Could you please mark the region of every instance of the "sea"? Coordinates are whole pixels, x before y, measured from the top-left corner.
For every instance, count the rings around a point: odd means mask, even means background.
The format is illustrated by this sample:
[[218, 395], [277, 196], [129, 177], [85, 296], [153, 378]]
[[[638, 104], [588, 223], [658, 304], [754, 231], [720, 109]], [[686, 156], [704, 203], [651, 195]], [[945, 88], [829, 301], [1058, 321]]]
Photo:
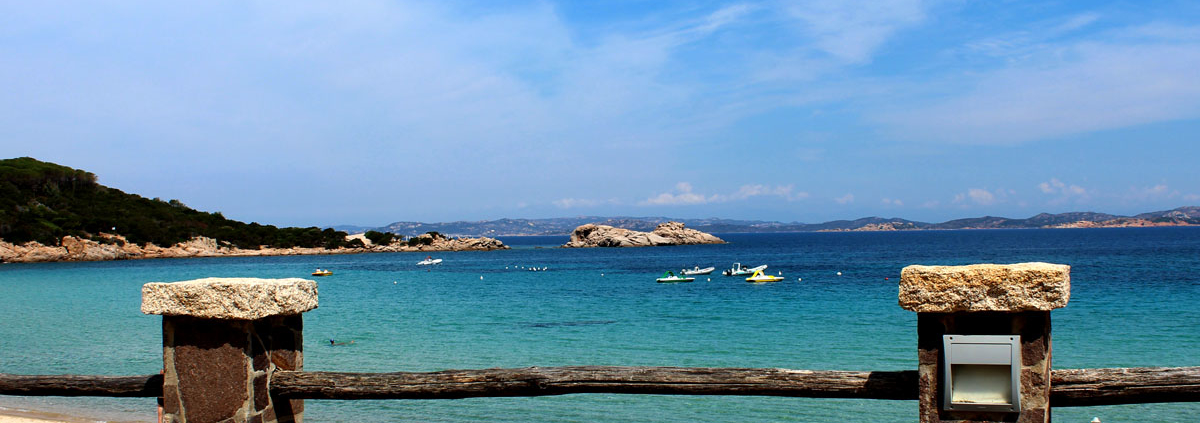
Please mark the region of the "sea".
[[[140, 314], [140, 291], [142, 284], [212, 277], [308, 278], [314, 268], [332, 269], [333, 276], [319, 278], [319, 308], [304, 314], [305, 371], [382, 372], [578, 365], [745, 367], [829, 370], [912, 370], [917, 367], [916, 315], [896, 305], [901, 268], [912, 264], [953, 265], [1042, 261], [1071, 265], [1070, 304], [1053, 312], [1053, 368], [1200, 366], [1200, 227], [1162, 228], [1053, 229], [759, 234], [719, 234], [728, 244], [671, 247], [560, 249], [567, 237], [501, 237], [512, 250], [433, 253], [444, 263], [430, 267], [416, 265], [428, 253], [380, 253], [351, 255], [207, 258], [0, 265], [0, 373], [137, 375], [157, 373], [161, 367], [161, 317]], [[756, 397], [581, 394], [549, 397], [424, 400], [306, 400], [305, 419], [310, 422], [841, 422], [903, 422], [917, 419], [916, 401]], [[154, 422], [156, 401], [148, 398], [127, 399], [0, 396], [0, 407], [58, 412], [107, 421]], [[1200, 403], [1166, 403], [1053, 409], [1055, 422], [1195, 422]], [[786, 277], [781, 283], [753, 284], [719, 273], [735, 264], [769, 266], [766, 272]], [[712, 266], [719, 270], [692, 283], [661, 284], [654, 281], [663, 271]], [[331, 347], [330, 340], [355, 343]]]

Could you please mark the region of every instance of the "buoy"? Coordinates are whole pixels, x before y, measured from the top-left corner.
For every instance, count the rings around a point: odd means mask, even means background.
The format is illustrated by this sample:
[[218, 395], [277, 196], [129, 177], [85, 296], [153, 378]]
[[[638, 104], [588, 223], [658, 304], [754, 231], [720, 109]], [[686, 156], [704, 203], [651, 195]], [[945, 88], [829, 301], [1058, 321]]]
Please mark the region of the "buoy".
[[481, 280], [485, 279], [484, 278], [481, 274], [480, 279]]
[[707, 278], [707, 281], [711, 282], [711, 278]]
[[601, 276], [604, 277], [604, 275], [606, 274], [602, 273]]
[[841, 273], [840, 271], [836, 273], [838, 275], [836, 276], [840, 276], [842, 275], [842, 271]]
[[885, 280], [890, 280], [890, 278], [889, 277], [885, 277]]
[[1094, 417], [1091, 421], [1090, 423], [1101, 423], [1101, 421], [1098, 417]]
[[393, 283], [394, 285], [397, 284], [397, 281], [394, 281]]
[[798, 278], [797, 280], [798, 282], [802, 281], [802, 278]]

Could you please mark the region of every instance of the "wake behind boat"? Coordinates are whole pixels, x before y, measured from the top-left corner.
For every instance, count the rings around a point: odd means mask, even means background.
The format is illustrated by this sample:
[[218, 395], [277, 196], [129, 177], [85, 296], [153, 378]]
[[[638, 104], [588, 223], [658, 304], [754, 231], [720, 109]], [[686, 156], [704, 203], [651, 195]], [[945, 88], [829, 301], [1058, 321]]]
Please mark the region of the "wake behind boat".
[[681, 270], [681, 274], [686, 275], [706, 275], [712, 273], [715, 269], [715, 267], [708, 267], [702, 269], [696, 266], [692, 269], [685, 269]]
[[416, 263], [418, 264], [416, 265], [433, 265], [440, 264], [443, 260], [439, 258], [440, 259], [434, 259], [430, 256], [429, 257], [428, 255], [426, 259]]
[[693, 282], [696, 278], [687, 277], [680, 275], [676, 275], [670, 271], [666, 271], [661, 278], [656, 279], [656, 283], [668, 283], [689, 282]]
[[733, 268], [723, 271], [723, 275], [728, 276], [738, 276], [751, 275], [758, 271], [766, 270], [767, 265], [761, 265], [756, 267], [750, 268], [743, 267], [740, 263], [734, 263]]

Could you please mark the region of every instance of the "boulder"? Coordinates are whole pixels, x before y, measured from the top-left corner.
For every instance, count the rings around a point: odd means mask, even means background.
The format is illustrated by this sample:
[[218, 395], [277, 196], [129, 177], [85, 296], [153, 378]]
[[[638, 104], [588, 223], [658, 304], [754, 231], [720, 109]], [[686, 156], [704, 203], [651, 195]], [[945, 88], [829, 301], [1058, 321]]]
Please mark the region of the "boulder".
[[605, 225], [587, 224], [577, 227], [572, 233], [570, 241], [562, 246], [566, 248], [621, 247], [706, 244], [725, 243], [720, 238], [692, 229], [685, 228], [683, 223], [677, 222], [667, 222], [659, 225], [653, 232], [642, 232]]

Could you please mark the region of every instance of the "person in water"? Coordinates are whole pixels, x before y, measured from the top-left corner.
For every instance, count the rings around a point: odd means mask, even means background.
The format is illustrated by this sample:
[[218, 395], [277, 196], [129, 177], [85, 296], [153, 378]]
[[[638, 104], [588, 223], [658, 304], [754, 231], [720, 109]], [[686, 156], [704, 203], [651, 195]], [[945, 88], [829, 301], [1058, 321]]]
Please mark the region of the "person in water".
[[347, 342], [337, 342], [333, 339], [329, 339], [330, 345], [332, 346], [347, 345], [352, 344], [356, 341], [352, 340]]

